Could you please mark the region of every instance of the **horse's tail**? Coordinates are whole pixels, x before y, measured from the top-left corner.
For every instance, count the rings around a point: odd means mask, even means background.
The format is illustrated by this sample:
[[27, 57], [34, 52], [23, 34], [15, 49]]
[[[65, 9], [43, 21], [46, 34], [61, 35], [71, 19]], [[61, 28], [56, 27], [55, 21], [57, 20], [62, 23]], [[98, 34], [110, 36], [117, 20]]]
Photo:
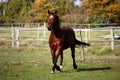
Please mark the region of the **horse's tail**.
[[75, 38], [75, 43], [80, 46], [82, 45], [85, 46], [90, 46], [90, 44], [88, 43], [83, 42], [79, 41], [76, 39]]

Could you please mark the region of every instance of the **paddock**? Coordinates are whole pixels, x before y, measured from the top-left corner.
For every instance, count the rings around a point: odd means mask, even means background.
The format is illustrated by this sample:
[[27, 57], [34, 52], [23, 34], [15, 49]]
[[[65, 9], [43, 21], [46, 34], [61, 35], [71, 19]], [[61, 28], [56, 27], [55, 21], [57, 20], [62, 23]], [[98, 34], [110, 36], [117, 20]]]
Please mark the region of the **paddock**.
[[[120, 79], [119, 73], [120, 75], [120, 57], [112, 54], [102, 55], [97, 55], [86, 53], [86, 60], [83, 62], [79, 61], [79, 51], [81, 51], [77, 49], [76, 54], [76, 59], [78, 66], [78, 68], [75, 72], [72, 67], [72, 60], [71, 56], [69, 52], [70, 52], [69, 50], [65, 51], [64, 52], [63, 72], [59, 73], [60, 72], [56, 72], [54, 75], [50, 74], [51, 64], [51, 58], [49, 49], [44, 47], [45, 48], [40, 47], [39, 48], [35, 48], [31, 49], [27, 48], [15, 49], [11, 48], [13, 49], [1, 49], [0, 47], [0, 79], [5, 80], [43, 80], [59, 80], [63, 79], [64, 80], [68, 79], [71, 80], [75, 79], [82, 80], [115, 80], [113, 79], [118, 80]], [[59, 64], [59, 61], [58, 62]]]
[[[91, 47], [88, 47], [84, 48], [85, 52], [85, 61], [81, 61], [82, 56], [81, 55], [81, 47], [77, 47], [76, 50], [76, 59], [78, 66], [78, 70], [74, 71], [72, 68], [72, 60], [69, 49], [65, 51], [64, 52], [63, 72], [61, 73], [56, 72], [56, 73], [57, 74], [53, 75], [50, 74], [51, 62], [50, 50], [48, 44], [48, 39], [49, 33], [46, 28], [45, 30], [44, 28], [44, 24], [41, 24], [41, 28], [40, 25], [38, 28], [38, 24], [37, 22], [36, 27], [32, 27], [31, 29], [31, 25], [24, 27], [25, 28], [19, 26], [15, 27], [13, 26], [5, 28], [3, 27], [0, 28], [0, 79], [5, 80], [55, 80], [67, 80], [65, 79], [72, 80], [115, 80], [113, 79], [118, 80], [120, 79], [119, 73], [120, 75], [120, 41], [119, 39], [111, 38], [108, 37], [107, 39], [103, 37], [105, 37], [113, 34], [110, 32], [114, 31], [114, 35], [117, 34], [120, 34], [119, 28], [105, 28], [103, 29], [97, 28], [92, 29], [88, 27], [85, 28], [75, 29], [75, 33], [76, 33], [78, 39], [80, 40], [80, 29], [82, 32], [82, 40], [86, 42], [86, 41], [91, 43]], [[114, 41], [115, 47], [114, 45], [114, 50], [112, 50], [111, 45], [112, 41], [110, 40], [113, 39]], [[17, 48], [17, 41], [19, 41], [19, 45]], [[12, 34], [13, 30], [14, 29], [15, 34]], [[18, 36], [17, 30], [19, 31], [19, 35]]]

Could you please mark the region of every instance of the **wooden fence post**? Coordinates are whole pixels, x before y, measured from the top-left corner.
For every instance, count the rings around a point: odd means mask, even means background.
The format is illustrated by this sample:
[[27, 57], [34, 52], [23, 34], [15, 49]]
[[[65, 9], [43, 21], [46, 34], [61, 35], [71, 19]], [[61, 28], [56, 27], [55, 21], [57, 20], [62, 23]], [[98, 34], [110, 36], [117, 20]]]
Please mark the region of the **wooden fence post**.
[[[86, 60], [85, 59], [84, 51], [84, 47], [82, 45], [81, 47], [81, 51], [82, 61]], [[80, 41], [82, 41], [82, 31], [80, 29]]]
[[39, 30], [40, 24], [38, 22], [38, 26], [37, 35], [37, 40], [39, 40], [39, 36], [40, 32]]
[[85, 26], [85, 31], [86, 43], [88, 42], [88, 32], [86, 27]]
[[111, 49], [114, 50], [114, 28], [111, 28]]
[[16, 48], [19, 48], [19, 31], [20, 33], [19, 29], [16, 29]]
[[44, 21], [44, 40], [46, 36], [46, 30], [45, 32], [46, 24]]
[[11, 24], [12, 28], [12, 32], [11, 30], [12, 34], [11, 36], [12, 38], [12, 47], [15, 47], [15, 30], [13, 24]]
[[91, 28], [91, 24], [88, 24], [89, 34], [88, 40], [89, 39], [90, 41], [91, 34], [90, 36], [91, 32], [90, 30]]

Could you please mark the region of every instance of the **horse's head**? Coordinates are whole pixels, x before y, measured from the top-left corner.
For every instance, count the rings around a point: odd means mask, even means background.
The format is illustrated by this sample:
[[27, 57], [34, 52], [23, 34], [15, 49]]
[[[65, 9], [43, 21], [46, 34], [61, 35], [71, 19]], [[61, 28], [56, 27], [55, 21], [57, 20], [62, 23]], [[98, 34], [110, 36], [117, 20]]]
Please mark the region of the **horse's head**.
[[57, 26], [59, 26], [60, 22], [59, 24], [59, 17], [57, 15], [57, 11], [53, 12], [55, 13], [49, 11], [48, 9], [48, 30], [51, 30]]

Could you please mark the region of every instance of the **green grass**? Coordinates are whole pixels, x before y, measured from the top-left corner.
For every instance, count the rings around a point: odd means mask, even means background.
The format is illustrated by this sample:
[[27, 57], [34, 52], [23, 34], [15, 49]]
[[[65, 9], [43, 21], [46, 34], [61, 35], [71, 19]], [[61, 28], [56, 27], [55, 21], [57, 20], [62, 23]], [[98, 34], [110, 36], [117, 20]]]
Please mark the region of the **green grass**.
[[[76, 59], [78, 67], [78, 69], [77, 71], [73, 70], [72, 63], [71, 53], [69, 49], [65, 51], [64, 52], [63, 72], [61, 73], [57, 72], [57, 70], [55, 74], [50, 74], [51, 68], [52, 68], [52, 64], [49, 46], [47, 41], [25, 41], [21, 40], [20, 43], [20, 47], [19, 49], [13, 48], [11, 48], [11, 41], [6, 41], [2, 40], [4, 41], [0, 41], [0, 80], [120, 80], [120, 75], [119, 77], [120, 71], [120, 47], [118, 46], [116, 46], [114, 51], [111, 50], [110, 45], [106, 44], [102, 45], [97, 45], [95, 44], [100, 42], [91, 41], [91, 47], [89, 47], [85, 48], [85, 56], [86, 60], [83, 62], [79, 61], [81, 60], [81, 49], [80, 47], [76, 48]], [[33, 31], [28, 33], [23, 31], [24, 32], [20, 32], [21, 39], [25, 39], [30, 38], [34, 39], [37, 37], [37, 33]], [[11, 31], [4, 30], [6, 31], [1, 30], [0, 38], [11, 38]], [[99, 35], [108, 35], [108, 33], [99, 33], [95, 32], [90, 34], [96, 34], [91, 36], [94, 38]], [[40, 38], [43, 38], [43, 32], [40, 32]], [[79, 38], [79, 32], [76, 33], [78, 40]], [[46, 35], [47, 39], [49, 35], [49, 31]], [[83, 36], [85, 36], [85, 33], [83, 33]], [[58, 63], [59, 65], [59, 60]]]
[[74, 71], [71, 67], [71, 65], [69, 64], [64, 65], [63, 72], [61, 73], [56, 72], [55, 74], [50, 74], [50, 70], [51, 66], [46, 65], [42, 64], [36, 64], [38, 65], [32, 64], [34, 65], [30, 64], [26, 63], [27, 64], [8, 64], [2, 65], [2, 67], [0, 71], [0, 74], [1, 80], [119, 80], [120, 78], [119, 73], [120, 75], [120, 71], [119, 67], [120, 67], [119, 65], [113, 65], [107, 64], [105, 65], [101, 64], [97, 65], [99, 64], [84, 63], [80, 63], [78, 64], [79, 68], [78, 71]]
[[[76, 50], [76, 59], [78, 67], [78, 70], [73, 70], [72, 64], [72, 60], [70, 52], [70, 50], [68, 50], [64, 51], [64, 57], [63, 68], [63, 72], [60, 73], [56, 71], [56, 73], [54, 74], [50, 74], [51, 69], [52, 65], [50, 51], [48, 47], [39, 47], [37, 48], [31, 48], [33, 49], [28, 48], [24, 49], [24, 48], [17, 49], [9, 48], [0, 48], [0, 80], [120, 80], [120, 75], [119, 77], [120, 71], [120, 59], [116, 58], [118, 59], [109, 58], [111, 59], [109, 60], [113, 62], [106, 61], [108, 62], [100, 62], [101, 60], [94, 55], [95, 58], [89, 60], [89, 58], [87, 58], [87, 55], [89, 56], [91, 54], [88, 54], [87, 53], [86, 58], [87, 60], [85, 62], [81, 62], [79, 61], [80, 51], [78, 47]], [[106, 60], [104, 57], [102, 60]], [[115, 61], [115, 62], [113, 61], [114, 59]], [[58, 63], [59, 65], [59, 60]]]

